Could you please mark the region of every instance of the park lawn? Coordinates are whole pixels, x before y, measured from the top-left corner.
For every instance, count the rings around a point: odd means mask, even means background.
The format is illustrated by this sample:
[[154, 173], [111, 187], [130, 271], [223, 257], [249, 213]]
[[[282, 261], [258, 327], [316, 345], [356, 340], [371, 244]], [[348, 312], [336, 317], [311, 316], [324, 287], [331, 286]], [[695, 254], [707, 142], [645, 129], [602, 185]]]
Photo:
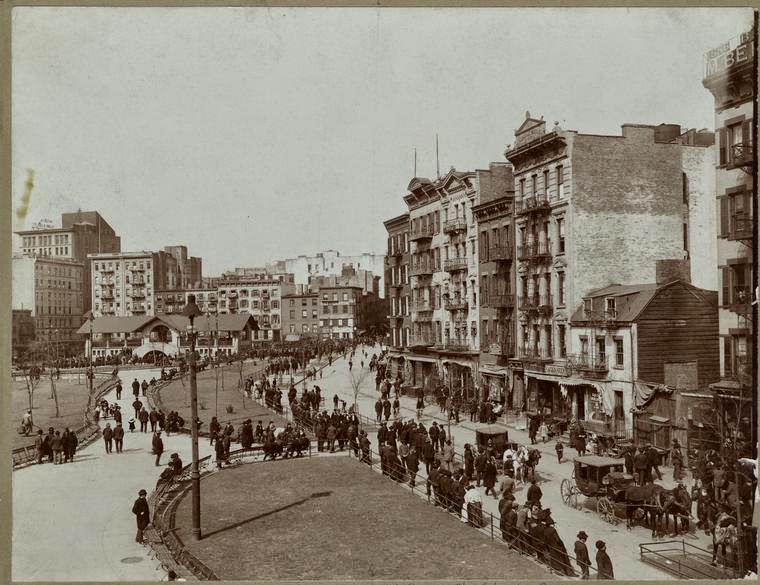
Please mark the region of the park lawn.
[[266, 580], [447, 579], [546, 579], [551, 576], [545, 569], [511, 551], [352, 458], [319, 456], [314, 458], [247, 464], [215, 473], [202, 480], [202, 541], [194, 541], [191, 534], [191, 499], [188, 493], [179, 503], [176, 514], [177, 534], [188, 549], [223, 580]]
[[[212, 369], [197, 373], [199, 418], [205, 423], [200, 430], [206, 431], [213, 416], [216, 416], [221, 424], [230, 421], [234, 424], [250, 418], [254, 424], [260, 419], [265, 426], [271, 419], [279, 426], [285, 426], [286, 420], [255, 401], [244, 397], [237, 387], [239, 379], [238, 366], [235, 365], [219, 369], [218, 416], [215, 410], [216, 392], [215, 371]], [[185, 377], [184, 384], [178, 378], [158, 390], [160, 399], [165, 412], [176, 411], [187, 421], [188, 428], [191, 417], [189, 377]], [[243, 377], [261, 371], [264, 367], [264, 362], [257, 360], [255, 367], [252, 362], [244, 363]], [[233, 414], [227, 414], [226, 406], [232, 406]], [[224, 380], [224, 390], [222, 390], [222, 380]]]
[[[40, 428], [46, 431], [50, 426], [62, 431], [67, 427], [74, 431], [84, 424], [84, 414], [88, 401], [88, 388], [85, 378], [80, 385], [76, 379], [72, 381], [61, 379], [55, 381], [57, 391], [59, 407], [59, 417], [55, 418], [55, 402], [51, 395], [51, 384], [49, 376], [42, 377], [34, 392], [33, 399], [33, 420], [35, 427], [35, 431]], [[25, 380], [12, 381], [12, 397], [11, 404], [12, 420], [8, 430], [12, 435], [11, 445], [13, 449], [35, 444], [33, 435], [25, 436], [17, 432], [24, 414], [28, 410], [29, 400]]]

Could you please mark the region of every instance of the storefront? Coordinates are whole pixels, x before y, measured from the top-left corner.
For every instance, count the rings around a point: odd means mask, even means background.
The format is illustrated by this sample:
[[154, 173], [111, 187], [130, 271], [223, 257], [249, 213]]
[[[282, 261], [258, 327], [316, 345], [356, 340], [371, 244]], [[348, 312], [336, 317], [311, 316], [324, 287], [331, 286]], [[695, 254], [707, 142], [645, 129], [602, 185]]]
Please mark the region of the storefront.
[[455, 394], [460, 394], [465, 402], [479, 399], [477, 390], [475, 385], [474, 368], [474, 363], [463, 360], [456, 360], [447, 358], [443, 360], [444, 374], [444, 384]]
[[509, 369], [501, 366], [482, 366], [479, 371], [481, 378], [480, 386], [483, 400], [494, 402], [504, 405], [508, 408], [511, 408], [511, 401], [507, 404], [507, 398], [512, 394], [508, 389], [508, 377]]
[[408, 375], [405, 379], [405, 383], [410, 386], [417, 388], [423, 388], [433, 390], [440, 380], [439, 371], [438, 360], [432, 357], [414, 356], [409, 356], [406, 360], [406, 369]]

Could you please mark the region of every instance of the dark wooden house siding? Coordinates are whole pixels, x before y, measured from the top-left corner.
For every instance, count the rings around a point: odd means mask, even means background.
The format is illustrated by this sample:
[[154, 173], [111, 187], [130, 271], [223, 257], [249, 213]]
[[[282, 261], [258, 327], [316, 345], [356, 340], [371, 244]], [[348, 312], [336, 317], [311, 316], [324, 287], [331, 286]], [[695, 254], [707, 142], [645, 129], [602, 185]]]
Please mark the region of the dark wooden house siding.
[[691, 289], [684, 284], [675, 284], [659, 291], [637, 319], [638, 341], [638, 379], [648, 382], [664, 383], [664, 365], [669, 362], [698, 362], [698, 384], [701, 389], [720, 379], [719, 358], [719, 329], [717, 292]]

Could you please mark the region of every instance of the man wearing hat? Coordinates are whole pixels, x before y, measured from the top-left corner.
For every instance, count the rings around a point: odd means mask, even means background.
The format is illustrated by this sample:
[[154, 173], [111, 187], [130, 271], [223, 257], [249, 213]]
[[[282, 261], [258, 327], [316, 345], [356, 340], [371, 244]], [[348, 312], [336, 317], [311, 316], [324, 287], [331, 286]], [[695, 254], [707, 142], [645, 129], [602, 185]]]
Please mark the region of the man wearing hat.
[[161, 438], [161, 431], [156, 431], [153, 437], [152, 442], [153, 451], [156, 455], [155, 466], [160, 466], [160, 459], [163, 452], [164, 448], [163, 442]]
[[139, 492], [139, 497], [135, 502], [132, 509], [133, 515], [135, 513], [137, 525], [136, 542], [143, 544], [143, 532], [150, 522], [150, 518], [149, 507], [146, 499], [147, 493], [145, 489], [141, 489]]
[[590, 562], [588, 550], [586, 544], [585, 544], [588, 537], [585, 531], [580, 531], [577, 535], [577, 539], [574, 545], [574, 552], [577, 564], [578, 564], [582, 574], [582, 579], [589, 579], [589, 572]]
[[596, 552], [597, 572], [598, 572], [597, 577], [600, 580], [614, 580], [614, 574], [611, 560], [606, 551], [606, 543], [599, 539], [596, 543], [597, 553]]

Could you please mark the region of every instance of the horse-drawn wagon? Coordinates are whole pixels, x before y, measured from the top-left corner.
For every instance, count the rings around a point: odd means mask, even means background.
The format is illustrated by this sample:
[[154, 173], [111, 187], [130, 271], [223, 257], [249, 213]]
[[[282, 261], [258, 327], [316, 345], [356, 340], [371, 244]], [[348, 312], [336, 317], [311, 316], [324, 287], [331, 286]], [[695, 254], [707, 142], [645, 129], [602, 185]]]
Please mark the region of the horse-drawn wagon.
[[596, 499], [596, 509], [601, 518], [612, 524], [617, 524], [616, 506], [620, 504], [626, 504], [626, 491], [634, 482], [634, 478], [624, 473], [624, 460], [592, 455], [575, 458], [572, 479], [563, 479], [560, 488], [563, 501], [566, 505], [578, 508], [578, 494]]

